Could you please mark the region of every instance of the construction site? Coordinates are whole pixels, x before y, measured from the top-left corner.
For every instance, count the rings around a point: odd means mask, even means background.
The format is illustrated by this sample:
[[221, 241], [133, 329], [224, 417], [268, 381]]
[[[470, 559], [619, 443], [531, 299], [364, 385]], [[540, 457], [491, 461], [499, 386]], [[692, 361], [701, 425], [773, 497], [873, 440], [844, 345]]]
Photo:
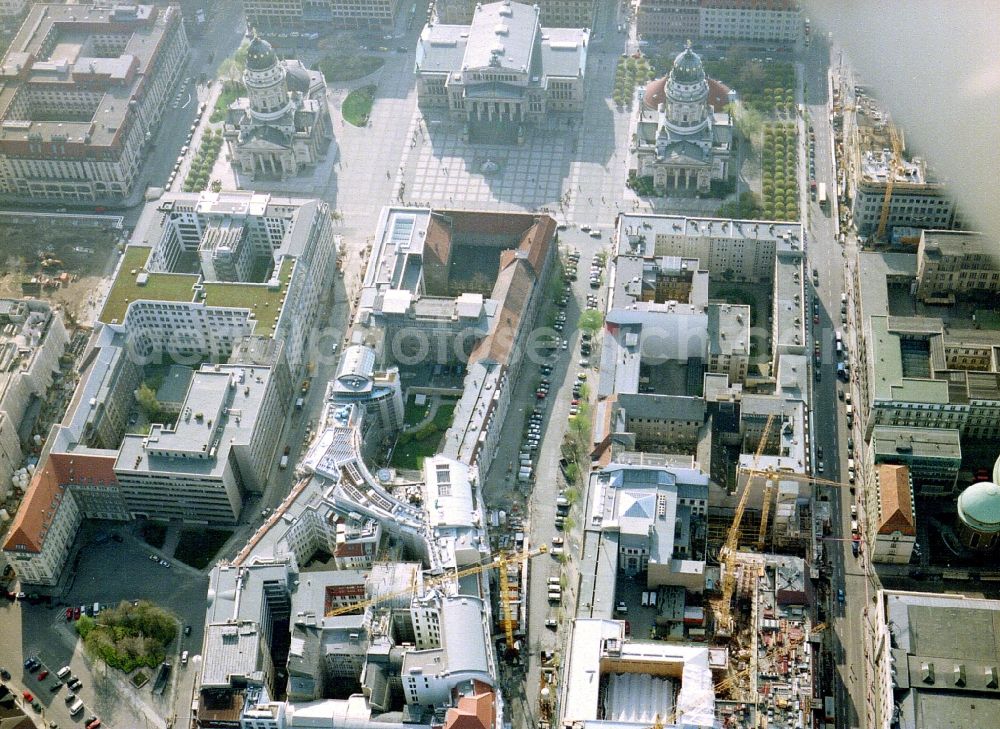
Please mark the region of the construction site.
[[834, 87], [833, 114], [838, 175], [837, 191], [842, 203], [842, 225], [853, 225], [863, 239], [869, 237], [881, 245], [893, 245], [904, 249], [916, 245], [920, 229], [949, 229], [957, 225], [955, 203], [947, 197], [942, 180], [937, 179], [925, 160], [909, 152], [904, 132], [863, 86], [857, 85], [850, 89]]

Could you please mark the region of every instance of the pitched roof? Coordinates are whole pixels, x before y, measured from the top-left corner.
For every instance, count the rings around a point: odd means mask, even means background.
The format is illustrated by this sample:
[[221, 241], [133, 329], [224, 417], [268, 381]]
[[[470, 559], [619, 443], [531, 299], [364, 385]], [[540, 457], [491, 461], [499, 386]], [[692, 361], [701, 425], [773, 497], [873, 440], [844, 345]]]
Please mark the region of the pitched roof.
[[537, 218], [535, 222], [525, 233], [520, 243], [519, 250], [525, 253], [530, 264], [536, 276], [540, 275], [544, 267], [545, 261], [549, 251], [549, 246], [553, 244], [556, 222], [552, 217], [545, 215]]
[[502, 302], [494, 329], [488, 336], [479, 341], [469, 358], [470, 363], [486, 360], [503, 365], [507, 364], [521, 324], [521, 319], [528, 305], [536, 281], [529, 263], [524, 258], [515, 258], [500, 272], [491, 297]]
[[114, 468], [117, 453], [109, 455], [59, 452], [52, 452], [49, 457], [49, 464], [55, 468], [61, 482], [65, 485], [79, 484], [84, 485], [105, 485], [110, 486], [118, 484]]
[[45, 536], [65, 495], [65, 488], [62, 484], [60, 476], [50, 458], [36, 470], [23, 501], [18, 510], [3, 547], [5, 551], [40, 553], [44, 543]]
[[475, 682], [474, 689], [476, 693], [459, 698], [456, 707], [449, 708], [445, 718], [444, 729], [492, 729], [494, 722], [494, 694], [488, 686], [479, 682]]
[[890, 534], [898, 531], [905, 536], [916, 536], [911, 495], [909, 470], [907, 466], [891, 464], [880, 464], [878, 469], [880, 509], [878, 534]]

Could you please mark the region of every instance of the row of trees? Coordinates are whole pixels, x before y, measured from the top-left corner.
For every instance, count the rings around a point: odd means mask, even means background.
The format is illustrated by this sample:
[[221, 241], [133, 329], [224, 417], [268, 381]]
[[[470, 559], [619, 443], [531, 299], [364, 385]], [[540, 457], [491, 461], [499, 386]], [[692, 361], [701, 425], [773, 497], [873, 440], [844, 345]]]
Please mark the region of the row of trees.
[[617, 64], [612, 99], [617, 106], [624, 108], [630, 108], [636, 86], [643, 84], [655, 78], [655, 73], [645, 56], [635, 57], [619, 58]]
[[205, 190], [208, 185], [212, 170], [221, 150], [223, 140], [221, 132], [208, 128], [204, 132], [200, 146], [192, 162], [183, 187], [185, 192], [192, 192]]
[[797, 153], [796, 130], [793, 121], [767, 124], [763, 131], [764, 140], [762, 154], [762, 204], [764, 217], [779, 220], [797, 220], [799, 212], [797, 169]]

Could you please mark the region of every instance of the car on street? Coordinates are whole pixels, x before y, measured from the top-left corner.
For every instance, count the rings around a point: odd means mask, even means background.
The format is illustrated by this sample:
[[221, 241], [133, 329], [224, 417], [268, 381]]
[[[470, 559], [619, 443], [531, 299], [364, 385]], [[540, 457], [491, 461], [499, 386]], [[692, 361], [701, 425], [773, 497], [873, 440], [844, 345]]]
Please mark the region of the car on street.
[[10, 672], [5, 668], [0, 668], [0, 677], [4, 680], [10, 680], [11, 676]]
[[81, 615], [81, 610], [78, 606], [73, 609], [73, 617], [74, 621], [80, 619]]
[[844, 605], [846, 600], [845, 593], [843, 588], [838, 588], [837, 593], [838, 604]]
[[37, 680], [41, 682], [42, 681], [47, 678], [49, 674], [48, 670], [41, 670], [37, 676]]
[[184, 635], [187, 636], [191, 634], [191, 626], [189, 625], [185, 625], [184, 628]]
[[74, 608], [68, 606], [65, 611], [65, 617], [67, 622], [73, 621]]
[[24, 690], [22, 694], [24, 701], [30, 703], [34, 701], [34, 697], [32, 693], [28, 690]]
[[557, 620], [552, 618], [550, 618], [545, 621], [545, 627], [551, 629], [556, 629], [558, 625]]

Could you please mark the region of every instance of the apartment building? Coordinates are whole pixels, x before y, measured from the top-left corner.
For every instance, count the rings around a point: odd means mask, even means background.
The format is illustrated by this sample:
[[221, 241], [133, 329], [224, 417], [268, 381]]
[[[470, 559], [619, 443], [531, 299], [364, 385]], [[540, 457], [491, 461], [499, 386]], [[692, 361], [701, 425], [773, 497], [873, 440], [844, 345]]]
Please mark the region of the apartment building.
[[956, 300], [993, 295], [1000, 289], [1000, 262], [996, 245], [980, 233], [936, 230], [922, 230], [917, 253], [917, 296], [926, 303], [952, 303]]
[[[513, 0], [528, 5], [538, 5], [541, 13], [541, 22], [547, 27], [584, 28], [593, 28], [596, 11], [597, 0], [536, 0], [529, 2], [522, 0]], [[438, 22], [445, 24], [466, 24], [470, 23], [481, 0], [436, 0], [435, 9]]]
[[640, 0], [636, 14], [637, 33], [644, 37], [672, 37], [689, 39], [698, 37], [700, 32], [701, 10], [701, 0]]
[[804, 24], [798, 0], [641, 0], [637, 9], [637, 31], [641, 36], [729, 40], [753, 44], [768, 43], [794, 44], [803, 37]]
[[38, 300], [0, 299], [0, 485], [0, 498], [8, 493], [11, 473], [22, 466], [24, 455], [21, 446], [20, 430], [24, 416], [35, 398], [43, 398], [53, 381], [53, 376], [59, 369], [59, 358], [64, 352], [69, 339], [60, 313], [52, 310], [49, 303]]
[[699, 36], [704, 39], [721, 39], [757, 43], [777, 43], [794, 44], [802, 37], [804, 26], [798, 0], [700, 0]]
[[878, 563], [909, 564], [916, 539], [916, 513], [912, 479], [908, 466], [884, 463], [874, 466], [866, 481], [866, 515], [869, 521], [863, 533], [867, 536], [869, 553], [872, 561]]
[[134, 191], [146, 150], [154, 137], [179, 76], [183, 73], [190, 52], [178, 6], [134, 5], [72, 5], [34, 4], [0, 63], [0, 193], [51, 202], [82, 202], [125, 201]]
[[36, 471], [22, 503], [11, 525], [3, 548], [4, 556], [13, 566], [22, 584], [50, 586], [57, 583], [81, 522], [80, 511], [61, 474], [53, 464], [42, 464]]
[[[226, 361], [238, 341], [250, 334], [282, 341], [285, 361], [296, 378], [304, 367], [308, 337], [318, 313], [318, 304], [334, 274], [337, 248], [328, 205], [318, 200], [280, 197], [250, 192], [170, 193], [146, 206], [121, 261], [99, 320], [125, 335], [132, 354], [146, 362], [206, 356], [216, 361]], [[175, 273], [182, 258], [197, 258], [201, 273]]]
[[361, 29], [390, 28], [404, 0], [242, 0], [248, 25], [259, 30], [286, 28], [291, 29], [313, 26], [317, 23], [332, 23], [338, 28]]
[[622, 214], [618, 220], [617, 235], [618, 255], [639, 255], [645, 258], [675, 256], [685, 259], [698, 259], [701, 267], [714, 276], [724, 276], [733, 280], [755, 282], [771, 281], [775, 272], [776, 253], [779, 247], [801, 248], [803, 239], [801, 224], [763, 221], [687, 217], [683, 216], [647, 214]]

